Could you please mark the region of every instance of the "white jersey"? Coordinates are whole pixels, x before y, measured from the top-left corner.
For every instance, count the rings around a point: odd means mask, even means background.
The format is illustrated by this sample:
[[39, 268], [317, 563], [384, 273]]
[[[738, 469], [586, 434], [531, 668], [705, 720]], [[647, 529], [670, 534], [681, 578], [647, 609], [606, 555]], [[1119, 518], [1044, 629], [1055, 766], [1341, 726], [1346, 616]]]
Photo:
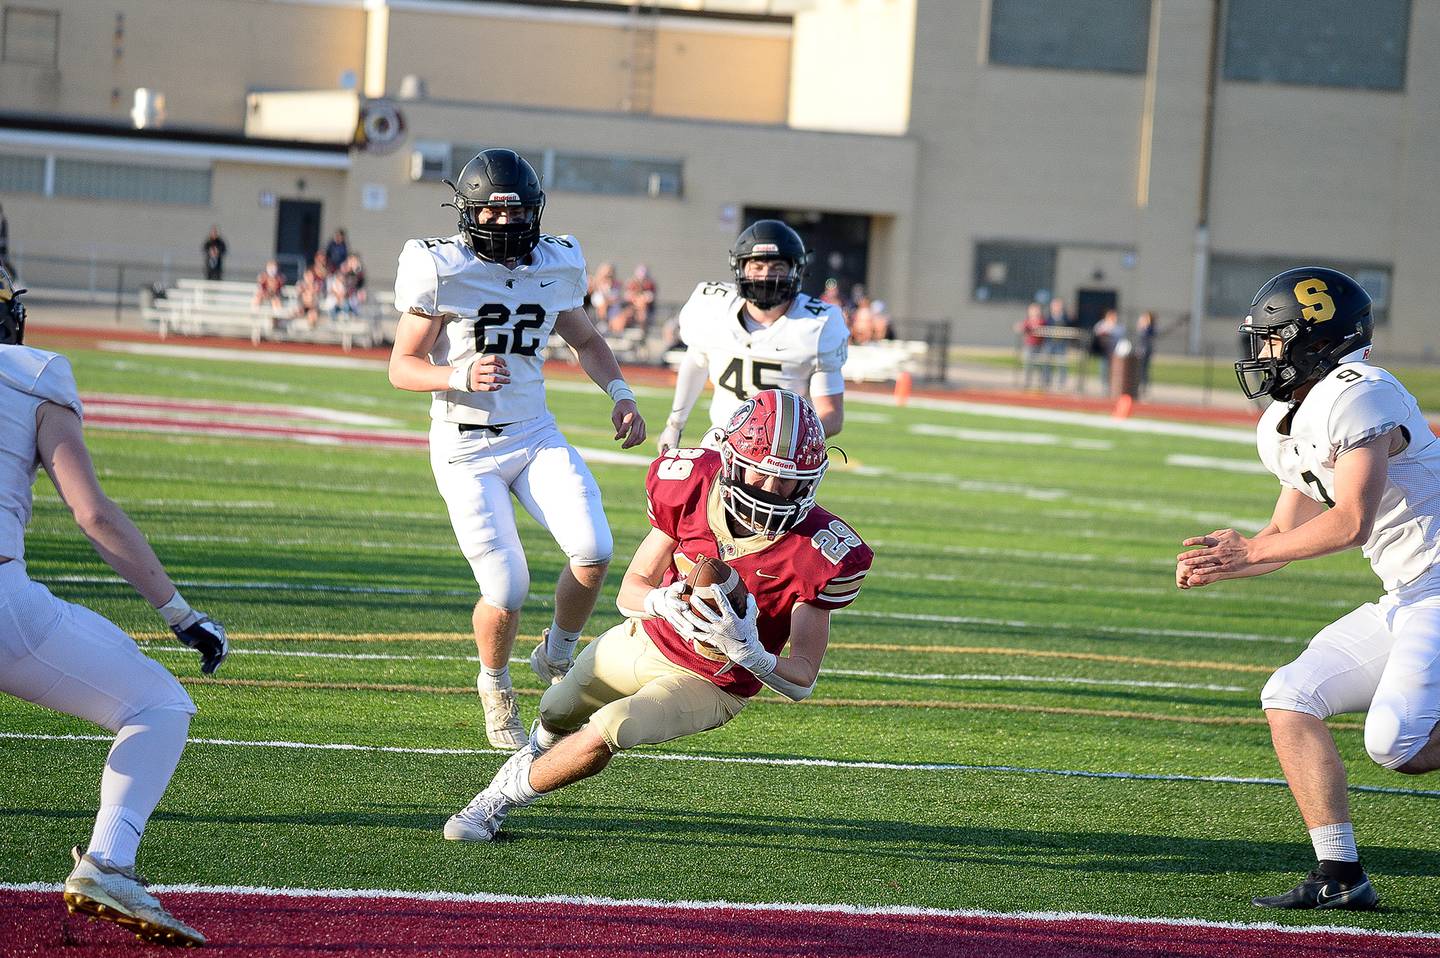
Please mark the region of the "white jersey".
[[743, 312], [745, 303], [733, 283], [700, 283], [679, 315], [679, 334], [687, 349], [686, 361], [707, 369], [715, 388], [710, 409], [711, 426], [724, 426], [737, 406], [761, 390], [781, 387], [808, 397], [843, 393], [844, 385], [842, 370], [847, 355], [849, 332], [842, 313], [837, 307], [801, 293], [795, 299], [787, 313], [768, 326], [747, 327]]
[[1258, 426], [1258, 450], [1263, 464], [1286, 486], [1299, 490], [1312, 499], [1332, 506], [1336, 460], [1346, 452], [1398, 427], [1403, 430], [1409, 444], [1390, 459], [1387, 481], [1370, 538], [1361, 549], [1388, 591], [1417, 580], [1440, 559], [1440, 446], [1413, 397], [1388, 371], [1362, 362], [1342, 363], [1310, 390], [1296, 412], [1287, 436], [1278, 430], [1290, 407], [1285, 403], [1274, 403], [1263, 415]]
[[43, 403], [52, 402], [82, 413], [76, 383], [68, 360], [57, 354], [18, 345], [2, 345], [0, 349], [0, 558], [23, 559], [25, 530], [32, 512], [32, 490], [38, 465], [36, 411]]
[[415, 311], [446, 318], [429, 357], [436, 365], [462, 365], [479, 353], [505, 355], [510, 382], [494, 392], [435, 391], [431, 418], [457, 423], [502, 424], [532, 419], [547, 413], [542, 367], [543, 353], [559, 313], [582, 305], [588, 285], [585, 261], [574, 237], [543, 235], [526, 263], [511, 269], [475, 256], [462, 233], [450, 237], [407, 241], [400, 256], [395, 289], [395, 307], [401, 312]]

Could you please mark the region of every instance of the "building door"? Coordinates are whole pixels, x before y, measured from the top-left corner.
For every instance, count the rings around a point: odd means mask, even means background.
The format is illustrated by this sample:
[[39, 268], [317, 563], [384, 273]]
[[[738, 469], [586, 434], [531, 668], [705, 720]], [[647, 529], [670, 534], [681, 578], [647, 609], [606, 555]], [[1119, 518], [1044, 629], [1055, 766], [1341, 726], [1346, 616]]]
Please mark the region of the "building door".
[[1075, 324], [1082, 329], [1089, 330], [1111, 309], [1118, 309], [1118, 292], [1112, 289], [1079, 289], [1077, 293]]
[[275, 247], [276, 255], [289, 283], [296, 282], [319, 248], [322, 205], [320, 201], [281, 199], [279, 203]]
[[[843, 300], [849, 303], [852, 286], [867, 283], [871, 217], [863, 215], [745, 207], [745, 226], [759, 219], [778, 219], [784, 221], [800, 234], [811, 253], [810, 263], [802, 286], [803, 291], [817, 297], [822, 293], [827, 279], [836, 279]], [[881, 290], [878, 298], [886, 298]]]

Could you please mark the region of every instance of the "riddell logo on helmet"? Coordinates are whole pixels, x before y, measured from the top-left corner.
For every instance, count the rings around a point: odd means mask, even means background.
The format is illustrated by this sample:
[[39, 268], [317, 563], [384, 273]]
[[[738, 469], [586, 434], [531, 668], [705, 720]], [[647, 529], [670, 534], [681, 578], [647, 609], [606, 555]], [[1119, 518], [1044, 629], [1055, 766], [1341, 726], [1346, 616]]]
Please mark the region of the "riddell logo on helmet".
[[490, 194], [488, 204], [497, 204], [520, 203], [520, 197], [518, 193], [510, 192], [494, 192]]
[[752, 253], [756, 254], [777, 253], [780, 251], [778, 245], [773, 243], [757, 243], [752, 248]]
[[785, 471], [794, 469], [796, 465], [794, 461], [777, 457], [772, 455], [767, 455], [760, 463], [761, 466], [778, 471]]

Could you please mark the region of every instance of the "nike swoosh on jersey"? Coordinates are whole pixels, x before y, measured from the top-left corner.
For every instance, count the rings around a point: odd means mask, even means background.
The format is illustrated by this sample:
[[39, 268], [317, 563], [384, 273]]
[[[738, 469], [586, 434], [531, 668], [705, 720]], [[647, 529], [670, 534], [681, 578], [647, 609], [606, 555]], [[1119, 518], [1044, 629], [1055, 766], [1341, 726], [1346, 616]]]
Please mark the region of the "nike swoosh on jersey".
[[553, 281], [545, 282], [541, 281], [540, 286], [543, 288], [550, 286], [559, 281]]

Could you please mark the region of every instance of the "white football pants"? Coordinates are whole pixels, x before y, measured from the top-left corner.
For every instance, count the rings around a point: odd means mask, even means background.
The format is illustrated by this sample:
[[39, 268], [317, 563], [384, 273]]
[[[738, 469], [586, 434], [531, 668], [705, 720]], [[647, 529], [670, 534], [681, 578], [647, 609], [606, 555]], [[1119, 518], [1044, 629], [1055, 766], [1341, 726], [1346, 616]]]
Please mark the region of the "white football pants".
[[1425, 746], [1440, 717], [1440, 570], [1433, 570], [1418, 581], [1385, 594], [1378, 601], [1361, 606], [1320, 631], [1297, 659], [1275, 672], [1265, 686], [1261, 697], [1263, 707], [1299, 712], [1323, 719], [1336, 714], [1366, 711], [1365, 745], [1372, 760], [1391, 770], [1405, 764]]
[[517, 529], [511, 494], [552, 536], [571, 562], [577, 565], [596, 565], [610, 561], [614, 543], [603, 509], [600, 490], [584, 461], [562, 435], [550, 414], [504, 427], [501, 436], [482, 429], [460, 432], [454, 423], [434, 421], [430, 431], [431, 462], [438, 488], [445, 501], [461, 551], [469, 561], [485, 602], [509, 612], [520, 609], [529, 591], [529, 572]]
[[141, 653], [130, 636], [95, 611], [56, 598], [44, 586], [29, 579], [22, 559], [0, 563], [0, 690], [33, 703], [85, 719], [117, 733], [101, 780], [101, 806], [88, 851], [117, 865], [133, 865], [135, 852], [149, 817], [164, 792], [185, 745], [190, 717], [196, 713], [192, 700], [170, 672]]

